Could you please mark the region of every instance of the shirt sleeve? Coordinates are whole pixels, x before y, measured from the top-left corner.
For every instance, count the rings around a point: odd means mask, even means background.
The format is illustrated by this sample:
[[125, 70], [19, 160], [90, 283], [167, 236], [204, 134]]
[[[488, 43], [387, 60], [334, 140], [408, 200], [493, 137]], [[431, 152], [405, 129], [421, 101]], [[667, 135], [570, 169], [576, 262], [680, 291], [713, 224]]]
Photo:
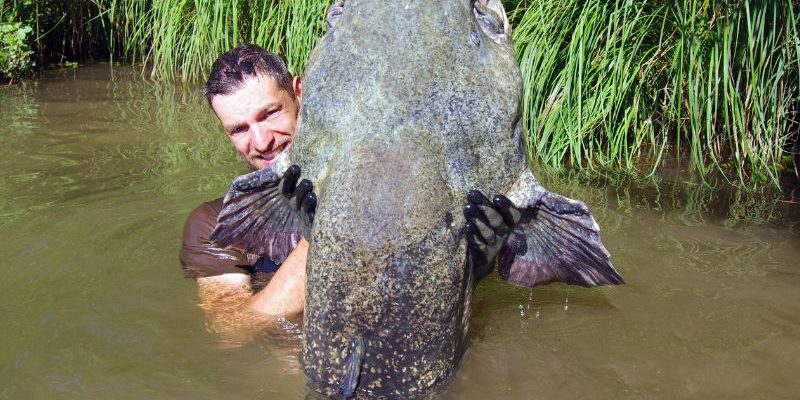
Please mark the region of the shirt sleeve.
[[236, 249], [228, 248], [220, 248], [209, 241], [209, 237], [216, 224], [217, 217], [222, 206], [222, 198], [202, 204], [193, 210], [187, 219], [183, 232], [182, 247], [180, 253], [180, 262], [185, 277], [192, 278], [215, 276], [227, 273], [235, 273], [250, 274], [256, 258]]

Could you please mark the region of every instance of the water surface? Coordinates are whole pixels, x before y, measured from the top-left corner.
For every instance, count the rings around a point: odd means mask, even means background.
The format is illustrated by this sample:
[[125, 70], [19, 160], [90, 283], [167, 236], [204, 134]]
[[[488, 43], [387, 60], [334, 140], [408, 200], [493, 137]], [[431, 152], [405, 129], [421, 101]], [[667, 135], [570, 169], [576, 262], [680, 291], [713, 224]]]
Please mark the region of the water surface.
[[[218, 339], [206, 330], [193, 281], [182, 278], [177, 260], [182, 226], [188, 212], [199, 203], [223, 195], [231, 178], [243, 170], [196, 87], [147, 82], [132, 69], [99, 65], [49, 73], [40, 81], [0, 88], [0, 294], [0, 399], [263, 399], [304, 398], [306, 383], [297, 363], [299, 343], [262, 340], [237, 348], [220, 348]], [[476, 293], [471, 347], [445, 399], [507, 399], [796, 398], [800, 390], [800, 261], [800, 209], [791, 196], [708, 190], [700, 185], [665, 179], [653, 184], [583, 182], [552, 178], [545, 180], [553, 190], [588, 202], [602, 228], [605, 242], [628, 286], [587, 290], [558, 284], [529, 290], [505, 285], [495, 273], [482, 282]]]

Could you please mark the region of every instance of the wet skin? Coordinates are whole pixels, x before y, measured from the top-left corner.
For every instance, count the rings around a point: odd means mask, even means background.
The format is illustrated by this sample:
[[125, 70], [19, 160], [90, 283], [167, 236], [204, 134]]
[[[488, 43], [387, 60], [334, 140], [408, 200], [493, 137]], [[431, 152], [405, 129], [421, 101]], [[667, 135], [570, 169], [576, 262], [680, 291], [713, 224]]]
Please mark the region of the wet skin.
[[219, 95], [214, 97], [211, 104], [225, 131], [237, 151], [251, 170], [259, 170], [273, 165], [277, 157], [291, 145], [296, 130], [298, 109], [300, 104], [299, 78], [295, 78], [295, 96], [278, 86], [273, 78], [261, 75], [251, 78], [247, 78], [239, 89], [227, 95]]

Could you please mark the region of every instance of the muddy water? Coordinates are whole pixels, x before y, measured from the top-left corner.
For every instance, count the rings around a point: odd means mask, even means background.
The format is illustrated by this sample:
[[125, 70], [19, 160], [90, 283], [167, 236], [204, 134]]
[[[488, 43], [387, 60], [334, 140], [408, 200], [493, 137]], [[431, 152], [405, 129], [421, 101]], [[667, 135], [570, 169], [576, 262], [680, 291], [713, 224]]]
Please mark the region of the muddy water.
[[[269, 399], [305, 397], [304, 378], [298, 367], [298, 343], [263, 340], [237, 348], [220, 348], [217, 338], [205, 329], [193, 281], [183, 279], [176, 261], [184, 216], [199, 203], [223, 194], [231, 177], [243, 171], [196, 89], [144, 81], [131, 69], [97, 66], [48, 73], [41, 81], [0, 89], [0, 350], [0, 399]], [[649, 184], [573, 182], [553, 177], [546, 182], [554, 191], [585, 200], [592, 206], [615, 264], [629, 283], [623, 287], [586, 290], [558, 284], [529, 290], [504, 285], [495, 274], [484, 280], [476, 294], [471, 348], [445, 399], [664, 398], [797, 398], [800, 393], [800, 241], [800, 210], [791, 196], [726, 192], [668, 179]]]

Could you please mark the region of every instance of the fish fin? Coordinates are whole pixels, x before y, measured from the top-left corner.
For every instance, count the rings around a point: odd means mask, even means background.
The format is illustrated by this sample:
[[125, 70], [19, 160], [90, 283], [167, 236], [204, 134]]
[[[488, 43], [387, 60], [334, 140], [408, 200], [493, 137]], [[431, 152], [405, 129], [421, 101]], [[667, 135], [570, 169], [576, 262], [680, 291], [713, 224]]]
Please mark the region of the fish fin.
[[362, 336], [357, 336], [351, 340], [348, 347], [349, 353], [345, 359], [344, 365], [345, 371], [342, 380], [339, 385], [339, 392], [345, 399], [353, 397], [358, 385], [365, 354], [365, 344]]
[[562, 282], [586, 287], [623, 284], [624, 280], [610, 263], [610, 255], [601, 241], [599, 228], [585, 203], [550, 192], [545, 189], [534, 180], [535, 184], [528, 184], [529, 193], [521, 200], [516, 192], [516, 203], [522, 213], [522, 217], [499, 252], [499, 273], [507, 282], [520, 286], [528, 287], [555, 282]]
[[271, 167], [236, 178], [223, 201], [223, 207], [218, 216], [216, 226], [209, 239], [223, 246], [232, 246], [253, 254], [264, 255], [279, 263], [283, 261], [304, 236], [305, 229], [310, 223], [290, 203], [295, 198], [285, 196], [279, 186], [282, 177]]

